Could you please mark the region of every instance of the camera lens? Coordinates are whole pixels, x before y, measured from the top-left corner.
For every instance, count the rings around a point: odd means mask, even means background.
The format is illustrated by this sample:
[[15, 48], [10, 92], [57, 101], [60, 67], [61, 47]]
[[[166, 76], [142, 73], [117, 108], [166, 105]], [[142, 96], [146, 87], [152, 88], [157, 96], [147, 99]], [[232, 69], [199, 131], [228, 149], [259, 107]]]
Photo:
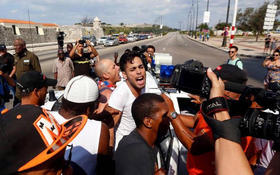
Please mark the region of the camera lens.
[[262, 112], [256, 109], [249, 109], [245, 115], [242, 119], [240, 125], [240, 129], [243, 136], [251, 136], [259, 138], [262, 138], [270, 140], [275, 140], [280, 138], [280, 116], [270, 113]]

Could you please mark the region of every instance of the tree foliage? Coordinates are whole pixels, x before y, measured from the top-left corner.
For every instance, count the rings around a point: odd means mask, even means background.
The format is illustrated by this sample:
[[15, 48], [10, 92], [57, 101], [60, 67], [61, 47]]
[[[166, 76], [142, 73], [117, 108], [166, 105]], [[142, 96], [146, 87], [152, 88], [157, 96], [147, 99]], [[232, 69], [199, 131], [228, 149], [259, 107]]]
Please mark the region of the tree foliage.
[[249, 20], [254, 12], [254, 8], [246, 8], [243, 13], [241, 9], [238, 10], [237, 15], [236, 21], [236, 25], [239, 30], [246, 31], [251, 31], [252, 29], [252, 28], [249, 23]]
[[207, 23], [201, 23], [198, 27], [199, 31], [202, 31], [203, 29], [207, 29], [208, 31], [209, 27]]
[[117, 33], [121, 33], [122, 32], [126, 34], [133, 33], [152, 33], [157, 34], [169, 32], [174, 31], [176, 31], [177, 30], [166, 26], [164, 26], [161, 30], [159, 25], [154, 25], [151, 27], [127, 27], [123, 26], [121, 27], [103, 26], [104, 33], [105, 35], [109, 35]]
[[227, 26], [225, 22], [219, 22], [221, 23], [216, 24], [215, 28], [218, 30], [224, 30], [225, 27], [227, 27], [231, 26], [231, 22], [230, 24], [229, 22]]
[[82, 20], [80, 21], [81, 25], [86, 26], [89, 24], [92, 24], [93, 22], [93, 18], [86, 16], [80, 19]]
[[258, 36], [263, 33], [263, 28], [264, 20], [268, 3], [266, 1], [263, 5], [258, 8], [254, 9], [255, 8], [246, 8], [243, 12], [240, 8], [238, 11], [236, 25], [237, 23], [237, 28], [244, 31], [252, 31], [256, 36], [256, 40], [258, 40]]

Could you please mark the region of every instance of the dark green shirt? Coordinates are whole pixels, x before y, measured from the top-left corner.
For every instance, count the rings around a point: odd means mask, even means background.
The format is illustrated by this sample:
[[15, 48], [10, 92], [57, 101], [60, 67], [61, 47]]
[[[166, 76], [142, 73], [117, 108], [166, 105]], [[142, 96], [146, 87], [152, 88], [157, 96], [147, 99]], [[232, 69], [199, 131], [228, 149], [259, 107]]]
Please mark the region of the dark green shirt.
[[[27, 50], [26, 50], [21, 54], [20, 55], [16, 54], [14, 55], [16, 70], [16, 77], [18, 81], [24, 73], [30, 71], [35, 71], [42, 72], [38, 57], [33, 53]], [[20, 99], [20, 95], [18, 87], [16, 90], [16, 97]]]

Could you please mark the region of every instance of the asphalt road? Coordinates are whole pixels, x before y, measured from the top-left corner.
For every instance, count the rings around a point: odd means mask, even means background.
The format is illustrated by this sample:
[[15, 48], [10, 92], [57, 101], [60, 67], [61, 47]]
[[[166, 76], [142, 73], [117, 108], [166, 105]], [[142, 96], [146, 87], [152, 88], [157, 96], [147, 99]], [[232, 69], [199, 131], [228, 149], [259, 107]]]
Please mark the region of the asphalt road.
[[[187, 36], [179, 34], [178, 32], [170, 33], [166, 36], [149, 39], [132, 43], [124, 44], [117, 46], [105, 48], [97, 45], [97, 49], [100, 55], [100, 58], [109, 58], [113, 59], [114, 52], [118, 52], [119, 58], [125, 49], [130, 49], [136, 45], [138, 46], [151, 44], [156, 47], [156, 52], [165, 53], [169, 53], [173, 58], [173, 64], [183, 64], [186, 60], [193, 59], [199, 60], [205, 65], [203, 66], [214, 68], [221, 64], [226, 63], [228, 56], [228, 54], [218, 49], [210, 47], [192, 40], [187, 37]], [[265, 69], [261, 65], [263, 60], [250, 57], [251, 58], [241, 58], [243, 62], [245, 70], [248, 74], [249, 78], [248, 84], [259, 87], [263, 87], [263, 78], [265, 74]], [[52, 78], [52, 69], [53, 63], [56, 58], [56, 49], [50, 50], [35, 52], [39, 57], [43, 72], [48, 76]]]

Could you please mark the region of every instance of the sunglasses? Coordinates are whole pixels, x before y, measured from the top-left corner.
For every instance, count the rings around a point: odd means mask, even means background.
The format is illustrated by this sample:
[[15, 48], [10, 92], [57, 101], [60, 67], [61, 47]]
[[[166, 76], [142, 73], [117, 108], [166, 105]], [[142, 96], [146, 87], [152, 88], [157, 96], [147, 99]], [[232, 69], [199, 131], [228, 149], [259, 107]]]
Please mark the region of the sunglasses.
[[228, 51], [228, 53], [235, 53], [235, 51]]
[[275, 54], [272, 56], [279, 56], [279, 54]]

